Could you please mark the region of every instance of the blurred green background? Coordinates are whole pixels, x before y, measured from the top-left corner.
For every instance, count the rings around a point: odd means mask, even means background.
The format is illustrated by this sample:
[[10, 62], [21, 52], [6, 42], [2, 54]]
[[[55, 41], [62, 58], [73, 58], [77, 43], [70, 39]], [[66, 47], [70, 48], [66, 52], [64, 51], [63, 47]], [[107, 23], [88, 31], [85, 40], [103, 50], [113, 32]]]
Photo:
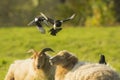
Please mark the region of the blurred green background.
[[71, 52], [78, 57], [80, 61], [91, 62], [93, 62], [98, 63], [100, 56], [100, 54], [104, 54], [106, 56], [106, 60], [109, 65], [113, 67], [116, 71], [120, 73], [120, 44], [120, 36], [119, 38], [120, 32], [120, 27], [97, 27], [87, 28], [75, 27], [65, 27], [62, 31], [57, 34], [57, 36], [51, 36], [51, 35], [47, 33], [46, 34], [42, 34], [35, 28], [37, 27], [21, 27], [13, 26], [15, 27], [1, 28], [0, 29], [0, 80], [3, 80], [6, 74], [11, 63], [12, 63], [16, 60], [24, 59], [29, 58], [32, 54], [29, 53], [28, 55], [27, 51], [30, 49], [34, 49], [38, 51], [46, 47], [50, 47], [50, 48], [54, 49], [55, 53], [49, 53], [51, 56], [56, 54], [61, 50], [67, 50]]
[[[27, 54], [26, 52], [30, 49], [32, 48], [38, 50], [38, 51], [46, 47], [50, 47], [54, 49], [56, 53], [51, 53], [49, 54], [54, 55], [61, 50], [67, 50], [74, 53], [77, 57], [78, 56], [79, 60], [89, 62], [98, 62], [100, 54], [104, 54], [109, 65], [113, 67], [119, 74], [120, 72], [120, 54], [119, 56], [120, 50], [120, 10], [119, 6], [120, 4], [120, 0], [1, 0], [0, 5], [0, 80], [3, 80], [7, 72], [10, 65], [14, 60], [23, 59], [29, 58], [32, 54]], [[48, 16], [55, 19], [62, 19], [66, 18], [70, 16], [74, 13], [76, 13], [76, 15], [74, 19], [63, 24], [63, 30], [58, 33], [57, 36], [51, 36], [48, 32], [46, 34], [42, 34], [37, 30], [35, 26], [30, 27], [26, 25], [37, 16], [41, 14], [39, 13], [42, 12]], [[45, 27], [47, 32], [51, 28]]]
[[74, 13], [76, 13], [76, 17], [73, 22], [72, 25], [90, 26], [96, 25], [94, 26], [98, 26], [102, 25], [105, 26], [118, 25], [120, 21], [120, 8], [119, 10], [120, 1], [118, 0], [2, 0], [0, 3], [0, 25], [5, 26], [11, 26], [16, 25], [21, 26], [25, 25], [24, 26], [31, 20], [41, 12], [42, 12], [51, 17], [57, 19], [63, 19], [69, 16]]

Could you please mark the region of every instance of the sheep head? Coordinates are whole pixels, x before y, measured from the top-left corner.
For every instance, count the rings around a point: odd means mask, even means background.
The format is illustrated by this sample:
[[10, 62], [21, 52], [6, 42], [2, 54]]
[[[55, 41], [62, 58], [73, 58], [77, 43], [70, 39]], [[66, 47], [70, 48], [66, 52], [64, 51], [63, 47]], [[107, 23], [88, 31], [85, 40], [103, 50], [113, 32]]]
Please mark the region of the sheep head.
[[40, 52], [36, 52], [35, 50], [32, 50], [33, 54], [32, 58], [34, 59], [34, 66], [37, 70], [38, 69], [42, 68], [45, 64], [48, 58], [49, 61], [49, 56], [45, 53], [48, 51], [55, 52], [50, 48], [46, 48], [42, 49]]
[[57, 66], [58, 65], [64, 67], [73, 67], [78, 61], [77, 57], [76, 57], [69, 52], [65, 50], [64, 50], [62, 51], [61, 51], [56, 55], [54, 57], [50, 58], [50, 62], [52, 66], [53, 65]]

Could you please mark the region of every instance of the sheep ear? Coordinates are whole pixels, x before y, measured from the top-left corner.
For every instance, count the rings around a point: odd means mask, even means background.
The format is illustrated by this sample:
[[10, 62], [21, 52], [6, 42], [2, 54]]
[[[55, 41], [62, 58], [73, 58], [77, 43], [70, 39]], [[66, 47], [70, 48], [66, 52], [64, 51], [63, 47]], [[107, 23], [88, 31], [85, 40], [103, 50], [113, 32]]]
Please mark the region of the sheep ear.
[[34, 59], [38, 56], [38, 53], [36, 52], [30, 57]]
[[35, 57], [39, 54], [33, 49], [31, 49], [26, 52], [28, 53], [32, 53], [34, 54], [30, 57], [33, 58], [37, 58]]
[[67, 64], [63, 67], [68, 67], [70, 70], [73, 66], [74, 68], [74, 65], [78, 62], [78, 58], [74, 56], [73, 57], [72, 55], [68, 57], [67, 60]]
[[75, 62], [77, 58], [78, 57], [76, 57], [68, 52], [64, 52], [66, 53], [64, 55], [67, 60], [71, 62]]
[[71, 57], [68, 57], [68, 61], [72, 63], [74, 63], [78, 61], [77, 57], [73, 56], [69, 56]]
[[32, 53], [37, 52], [33, 49], [31, 49], [26, 52], [28, 53]]

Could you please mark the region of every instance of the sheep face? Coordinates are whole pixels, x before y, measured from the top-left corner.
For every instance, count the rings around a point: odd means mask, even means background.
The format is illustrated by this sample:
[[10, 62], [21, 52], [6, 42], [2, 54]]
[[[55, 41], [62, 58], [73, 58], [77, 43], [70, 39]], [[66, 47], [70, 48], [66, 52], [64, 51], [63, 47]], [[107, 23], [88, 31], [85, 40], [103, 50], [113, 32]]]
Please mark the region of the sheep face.
[[48, 51], [55, 52], [50, 48], [45, 48], [43, 49], [39, 52], [37, 52], [33, 49], [32, 49], [27, 52], [32, 52], [33, 54], [32, 58], [34, 59], [33, 64], [36, 69], [38, 69], [43, 68], [45, 64], [49, 62], [49, 56], [44, 52]]
[[78, 60], [78, 59], [67, 51], [66, 50], [62, 50], [64, 51], [61, 51], [55, 56], [51, 58], [50, 57], [50, 61], [51, 65], [58, 65], [63, 66], [63, 67], [72, 63], [76, 63]]
[[41, 53], [36, 53], [38, 54], [34, 55], [34, 66], [38, 69], [42, 68], [44, 65], [46, 58], [46, 54], [44, 53], [45, 54]]

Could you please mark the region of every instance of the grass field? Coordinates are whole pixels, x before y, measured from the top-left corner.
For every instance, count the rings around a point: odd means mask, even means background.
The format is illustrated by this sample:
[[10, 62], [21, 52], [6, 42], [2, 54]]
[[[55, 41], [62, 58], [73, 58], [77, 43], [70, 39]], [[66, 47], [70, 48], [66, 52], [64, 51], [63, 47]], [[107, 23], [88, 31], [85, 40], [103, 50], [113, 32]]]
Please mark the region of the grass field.
[[60, 32], [59, 32], [57, 36], [52, 36], [47, 33], [45, 35], [40, 33], [36, 28], [37, 27], [12, 27], [6, 28], [2, 27], [1, 29], [0, 27], [0, 80], [3, 80], [5, 75], [7, 71], [9, 66], [14, 60], [21, 59], [29, 58], [32, 55], [25, 52], [32, 48], [37, 50], [41, 50], [42, 48], [49, 47], [55, 50], [55, 53], [50, 53], [51, 55], [55, 55], [58, 51], [63, 50], [67, 50], [73, 53], [77, 56], [78, 56], [79, 60], [89, 62], [98, 62], [100, 53], [101, 54], [104, 54], [106, 57], [107, 62], [113, 67], [120, 73], [120, 32], [120, 27], [113, 27], [105, 28], [101, 27], [97, 28], [75, 28], [71, 27], [69, 28], [65, 28]]

